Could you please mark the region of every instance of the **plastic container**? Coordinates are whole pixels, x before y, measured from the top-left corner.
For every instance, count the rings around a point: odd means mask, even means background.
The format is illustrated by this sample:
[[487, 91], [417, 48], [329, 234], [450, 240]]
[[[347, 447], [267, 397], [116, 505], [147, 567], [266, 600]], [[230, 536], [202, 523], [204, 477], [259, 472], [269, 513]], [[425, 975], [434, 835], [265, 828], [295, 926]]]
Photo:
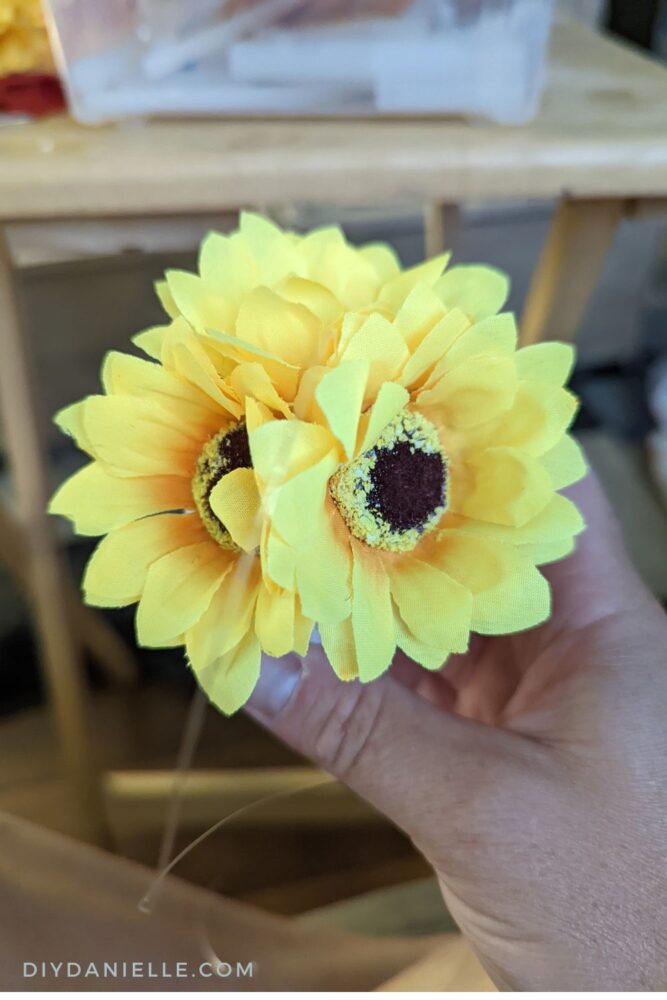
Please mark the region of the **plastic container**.
[[47, 0], [46, 7], [51, 37], [74, 115], [85, 123], [145, 114], [369, 115], [468, 114], [513, 124], [527, 121], [536, 113], [543, 83], [545, 55], [552, 13], [551, 0], [186, 0]]

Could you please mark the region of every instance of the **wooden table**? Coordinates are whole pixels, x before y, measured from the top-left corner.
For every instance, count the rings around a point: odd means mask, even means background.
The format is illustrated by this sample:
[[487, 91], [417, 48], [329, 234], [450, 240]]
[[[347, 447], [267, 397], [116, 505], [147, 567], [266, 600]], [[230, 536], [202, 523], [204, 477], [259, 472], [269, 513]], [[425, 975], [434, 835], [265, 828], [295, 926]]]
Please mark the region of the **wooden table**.
[[[617, 226], [622, 217], [662, 208], [667, 202], [667, 70], [646, 58], [568, 21], [554, 29], [547, 87], [542, 109], [535, 122], [521, 128], [467, 123], [455, 120], [166, 121], [85, 129], [64, 116], [33, 124], [0, 128], [0, 228], [28, 223], [49, 226], [88, 220], [128, 220], [205, 215], [246, 206], [271, 206], [304, 201], [357, 204], [413, 200], [429, 206], [429, 249], [434, 250], [447, 238], [442, 229], [447, 207], [469, 200], [559, 199], [551, 228], [521, 320], [524, 342], [575, 335]], [[43, 657], [70, 774], [79, 791], [84, 826], [98, 840], [101, 834], [100, 794], [85, 732], [84, 692], [81, 680], [81, 631], [72, 627], [73, 611], [52, 530], [44, 515], [47, 487], [26, 341], [21, 332], [7, 241], [0, 239], [0, 391], [7, 449], [16, 495], [16, 519], [0, 530], [0, 548], [26, 578], [43, 646]], [[82, 620], [88, 640], [107, 648], [88, 618]]]

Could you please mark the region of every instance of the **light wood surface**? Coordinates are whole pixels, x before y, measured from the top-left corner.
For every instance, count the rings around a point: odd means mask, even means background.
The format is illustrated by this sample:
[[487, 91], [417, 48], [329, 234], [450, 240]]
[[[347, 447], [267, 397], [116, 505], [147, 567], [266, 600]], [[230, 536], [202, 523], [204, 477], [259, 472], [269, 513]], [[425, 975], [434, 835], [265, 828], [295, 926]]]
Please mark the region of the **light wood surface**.
[[[263, 991], [365, 991], [373, 989], [415, 963], [440, 944], [440, 939], [382, 938], [355, 935], [330, 928], [309, 927], [306, 923], [272, 916], [174, 878], [167, 878], [153, 897], [150, 909], [138, 907], [154, 879], [152, 870], [90, 848], [21, 820], [0, 814], [0, 965], [3, 989], [68, 991], [90, 986], [93, 980], [56, 978], [49, 963], [77, 960], [86, 965], [118, 962], [119, 978], [94, 979], [94, 989], [168, 990]], [[204, 961], [253, 964], [252, 977], [206, 978], [197, 974]], [[133, 979], [123, 974], [122, 961], [152, 963], [154, 978]], [[46, 974], [26, 981], [22, 976], [23, 961], [46, 962]], [[187, 979], [178, 980], [174, 971], [175, 962], [187, 963]], [[171, 974], [170, 980], [160, 977], [164, 966]], [[448, 976], [446, 965], [439, 975]]]
[[[191, 848], [174, 870], [182, 878], [276, 913], [298, 914], [386, 886], [425, 878], [431, 872], [426, 862], [392, 826], [366, 807], [366, 823], [360, 815], [348, 823], [349, 807], [340, 794], [323, 804], [332, 822], [321, 822], [316, 789], [269, 802], [274, 818], [253, 808], [229, 821], [192, 848], [193, 841], [231, 813], [230, 786], [237, 804], [252, 803], [252, 796], [267, 789], [266, 775], [286, 787], [292, 774], [298, 776], [297, 788], [310, 781], [292, 754], [244, 716], [226, 719], [209, 707], [196, 752], [195, 771], [189, 771], [184, 784], [197, 783], [204, 768], [224, 791], [225, 774], [219, 769], [230, 768], [224, 798], [187, 796], [178, 806], [178, 832], [170, 850], [163, 853], [165, 820], [174, 803], [149, 794], [144, 798], [107, 797], [106, 802], [115, 853], [158, 869], [187, 845]], [[183, 784], [173, 772], [189, 700], [183, 686], [152, 682], [132, 691], [117, 688], [94, 692], [90, 700], [92, 730], [103, 769], [115, 774], [133, 767], [141, 777], [148, 768], [171, 793]], [[20, 711], [0, 721], [0, 811], [80, 839], [74, 791], [67, 786], [47, 708]], [[422, 893], [414, 905], [402, 897], [397, 908], [372, 907], [367, 916], [372, 925], [355, 917], [354, 926], [361, 931], [373, 925], [373, 933], [400, 934], [413, 932], [424, 935], [451, 929], [440, 897], [422, 903]], [[317, 796], [307, 815], [306, 804], [312, 794]]]
[[[420, 884], [431, 870], [424, 858], [415, 853], [409, 856], [379, 861], [367, 860], [362, 864], [316, 875], [303, 875], [286, 883], [256, 888], [243, 893], [238, 897], [241, 901], [270, 912], [299, 917], [310, 922], [312, 912], [320, 914], [323, 898], [335, 899], [326, 908], [329, 913], [329, 926], [344, 926], [342, 919], [338, 922], [338, 906], [344, 910], [369, 896], [376, 903], [366, 911], [369, 921], [364, 924], [361, 933], [372, 931], [373, 935], [381, 935], [382, 916], [391, 905], [391, 898], [384, 901], [385, 893], [391, 896], [396, 885], [406, 889]], [[411, 923], [411, 911], [409, 905], [404, 912], [397, 935], [420, 936]], [[441, 920], [426, 933], [434, 934], [453, 930], [452, 923], [445, 910], [441, 895]], [[318, 926], [326, 926], [323, 920]]]
[[168, 120], [94, 128], [81, 127], [65, 117], [0, 129], [0, 219], [19, 219], [203, 212], [254, 205], [306, 200], [359, 203], [410, 197], [422, 202], [459, 202], [472, 198], [492, 199], [557, 197], [566, 192], [575, 197], [667, 195], [667, 69], [570, 21], [555, 26], [546, 93], [537, 120], [522, 128], [449, 120]]
[[461, 225], [461, 215], [459, 206], [455, 204], [433, 202], [424, 209], [424, 245], [425, 257], [432, 257], [447, 251], [454, 252], [460, 237]]
[[608, 250], [624, 213], [624, 201], [617, 199], [576, 200], [568, 198], [563, 200], [556, 210], [544, 249], [534, 274], [521, 322], [522, 344], [526, 346], [544, 340], [574, 340], [598, 279]]
[[428, 876], [417, 877], [400, 883], [397, 878], [392, 885], [387, 884], [382, 888], [311, 909], [301, 917], [311, 926], [325, 927], [339, 927], [354, 933], [362, 933], [372, 927], [374, 934], [389, 937], [404, 934], [412, 936], [426, 936], [457, 931], [456, 925], [446, 909], [437, 879], [430, 869]]
[[227, 212], [193, 217], [183, 216], [151, 218], [131, 218], [104, 220], [93, 219], [62, 221], [52, 225], [36, 222], [18, 223], [7, 227], [7, 237], [14, 265], [19, 268], [40, 266], [136, 252], [148, 254], [194, 251], [210, 229], [223, 233], [238, 225], [238, 212]]
[[[330, 828], [355, 824], [384, 823], [384, 818], [350, 792], [345, 786], [313, 768], [270, 767], [257, 769], [191, 770], [178, 791], [184, 815], [190, 823], [205, 827], [233, 814], [243, 813], [234, 818], [235, 825], [254, 826], [323, 826]], [[128, 770], [107, 772], [104, 779], [104, 787], [116, 820], [125, 826], [139, 823], [146, 826], [163, 818], [166, 804], [175, 793], [175, 777], [172, 771]]]
[[461, 935], [452, 935], [449, 939], [424, 958], [403, 970], [375, 990], [385, 992], [496, 992], [495, 987], [471, 948]]

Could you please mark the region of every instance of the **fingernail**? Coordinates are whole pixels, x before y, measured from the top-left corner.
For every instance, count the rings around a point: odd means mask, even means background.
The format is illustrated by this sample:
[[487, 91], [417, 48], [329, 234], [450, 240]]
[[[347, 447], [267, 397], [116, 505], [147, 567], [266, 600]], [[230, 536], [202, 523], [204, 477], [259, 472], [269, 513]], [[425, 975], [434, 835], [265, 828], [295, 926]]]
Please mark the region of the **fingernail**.
[[300, 658], [293, 653], [278, 659], [267, 657], [263, 658], [260, 678], [248, 702], [248, 707], [252, 710], [268, 717], [275, 716], [285, 707], [292, 696], [296, 688], [302, 673], [302, 663]]

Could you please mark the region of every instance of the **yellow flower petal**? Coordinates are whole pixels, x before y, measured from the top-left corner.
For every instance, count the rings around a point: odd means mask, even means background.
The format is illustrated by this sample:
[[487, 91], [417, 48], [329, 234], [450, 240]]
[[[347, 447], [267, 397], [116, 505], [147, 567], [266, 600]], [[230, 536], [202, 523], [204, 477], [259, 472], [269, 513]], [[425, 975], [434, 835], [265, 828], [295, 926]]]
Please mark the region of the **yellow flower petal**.
[[513, 526], [520, 526], [536, 516], [547, 504], [553, 494], [550, 478], [547, 472], [535, 459], [515, 449], [502, 447], [489, 449], [469, 460], [468, 467], [474, 475], [471, 489], [458, 492], [458, 483], [452, 483], [450, 507], [453, 511], [477, 520]]
[[412, 353], [416, 350], [430, 331], [442, 320], [446, 312], [441, 300], [429, 284], [421, 282], [412, 289], [398, 310], [395, 317], [395, 326]]
[[296, 566], [297, 554], [294, 548], [282, 540], [274, 529], [266, 521], [262, 533], [261, 550], [262, 565], [265, 581], [270, 582], [282, 588], [292, 591], [296, 589]]
[[255, 620], [255, 629], [262, 648], [269, 656], [278, 657], [285, 655], [295, 649], [295, 622], [297, 611], [295, 593], [284, 590], [273, 591], [261, 586], [258, 595]]
[[334, 671], [341, 680], [348, 681], [356, 679], [359, 675], [359, 668], [356, 656], [356, 651], [351, 616], [339, 623], [331, 625], [319, 624], [318, 629], [324, 651]]
[[385, 382], [380, 388], [375, 401], [369, 412], [363, 415], [360, 421], [359, 435], [361, 442], [357, 449], [357, 453], [362, 453], [370, 449], [389, 422], [394, 419], [397, 415], [409, 402], [409, 394], [404, 387], [392, 382]]
[[472, 601], [470, 592], [453, 578], [434, 566], [413, 558], [405, 558], [390, 566], [391, 594], [408, 629], [424, 645], [443, 651], [443, 657], [449, 652], [464, 652], [468, 647]]
[[230, 384], [241, 399], [248, 397], [263, 403], [271, 410], [286, 417], [290, 415], [289, 405], [282, 398], [277, 391], [264, 367], [260, 364], [255, 362], [244, 362], [235, 367], [229, 378]]
[[[229, 318], [227, 324], [222, 328], [231, 330], [237, 306], [240, 299], [260, 283], [259, 269], [255, 257], [244, 241], [218, 233], [212, 232], [207, 235], [202, 243], [199, 254], [198, 267], [201, 277], [210, 294], [225, 301], [225, 316]], [[208, 323], [204, 326], [216, 326]]]
[[264, 349], [255, 344], [248, 343], [235, 336], [214, 331], [209, 331], [211, 349], [217, 351], [220, 360], [227, 360], [231, 359], [237, 362], [254, 361], [259, 360], [282, 398], [288, 401], [293, 401], [299, 384], [300, 370], [297, 366], [289, 364], [271, 352]]
[[301, 656], [305, 656], [309, 648], [314, 627], [314, 622], [302, 613], [300, 601], [297, 596], [295, 600], [296, 605], [294, 633], [294, 651]]
[[259, 286], [241, 302], [237, 319], [236, 334], [241, 340], [277, 355], [283, 361], [304, 369], [317, 360], [321, 331], [321, 325], [313, 314], [302, 305], [287, 301], [267, 288]]
[[401, 617], [398, 609], [394, 607], [394, 625], [397, 645], [406, 655], [426, 669], [431, 670], [439, 670], [449, 655], [449, 651], [427, 645], [419, 640], [414, 636]]
[[202, 539], [204, 533], [199, 518], [191, 514], [164, 514], [137, 520], [113, 531], [99, 543], [87, 565], [83, 582], [83, 588], [87, 603], [105, 607], [122, 607], [139, 600], [144, 586], [148, 569], [155, 561], [172, 551]]
[[576, 549], [576, 537], [562, 539], [539, 543], [520, 545], [518, 550], [521, 555], [537, 566], [548, 564], [562, 559], [570, 555]]
[[233, 558], [213, 541], [208, 539], [178, 549], [162, 557], [151, 565], [147, 574], [142, 597], [137, 610], [136, 625], [138, 641], [145, 646], [162, 645], [190, 628], [200, 620], [233, 564]]
[[210, 700], [220, 711], [229, 716], [236, 712], [246, 703], [253, 691], [260, 677], [261, 652], [258, 640], [252, 633], [248, 633], [230, 652], [219, 657], [202, 671], [195, 671], [198, 682]]
[[251, 434], [265, 423], [271, 422], [273, 416], [270, 410], [263, 403], [259, 403], [248, 396], [245, 400], [245, 418], [247, 433]]
[[251, 627], [257, 599], [260, 582], [259, 560], [254, 556], [243, 555], [230, 561], [231, 569], [215, 592], [206, 610], [186, 633], [187, 654], [197, 675], [219, 657], [229, 652], [240, 643]]
[[232, 303], [226, 300], [197, 275], [181, 270], [171, 270], [166, 272], [166, 280], [170, 294], [179, 312], [198, 333], [203, 334], [209, 329], [232, 332], [235, 318], [235, 309]]
[[333, 435], [339, 440], [348, 459], [354, 455], [359, 419], [365, 393], [370, 367], [366, 360], [357, 360], [343, 363], [327, 372], [321, 379], [315, 391], [316, 399]]
[[322, 626], [339, 622], [350, 615], [350, 556], [349, 549], [335, 540], [331, 534], [325, 532], [312, 537], [308, 544], [308, 551], [299, 550], [296, 557], [296, 585], [300, 595], [304, 614]]
[[252, 551], [259, 545], [262, 525], [260, 499], [253, 470], [246, 468], [238, 468], [224, 475], [211, 491], [209, 498], [211, 509], [229, 532], [234, 542], [247, 552]]
[[151, 358], [157, 361], [161, 361], [164, 341], [167, 334], [170, 329], [170, 325], [159, 325], [147, 329], [135, 335], [131, 339], [132, 343], [138, 347]]
[[525, 347], [518, 351], [516, 357], [517, 371], [521, 380], [537, 380], [551, 385], [562, 386], [567, 382], [574, 366], [575, 358], [575, 350], [572, 345], [559, 342], [547, 342]]
[[391, 280], [400, 273], [400, 262], [394, 250], [386, 244], [377, 243], [375, 244], [367, 244], [359, 249], [360, 256], [371, 264], [375, 271], [379, 281], [385, 283]]
[[377, 313], [368, 318], [358, 331], [350, 340], [341, 356], [341, 361], [349, 361], [360, 359], [369, 361], [370, 369], [365, 398], [370, 401], [375, 398], [383, 382], [396, 379], [409, 357], [408, 350], [401, 336], [388, 321]]
[[530, 455], [539, 456], [554, 448], [573, 421], [578, 405], [576, 398], [569, 391], [541, 382], [519, 382], [513, 405], [493, 427], [483, 430], [486, 439], [496, 444], [525, 449]]
[[238, 418], [241, 414], [241, 408], [212, 362], [204, 347], [204, 340], [193, 333], [186, 324], [175, 322], [165, 336], [162, 351], [162, 362], [198, 388], [207, 396], [232, 416]]
[[509, 292], [509, 279], [505, 274], [490, 267], [474, 265], [461, 265], [450, 269], [438, 280], [435, 286], [436, 291], [447, 308], [458, 308], [462, 310], [476, 322], [499, 312], [506, 302]]
[[559, 494], [554, 494], [542, 510], [520, 526], [513, 526], [463, 519], [455, 525], [456, 529], [467, 533], [480, 535], [514, 545], [534, 544], [538, 545], [568, 539], [584, 530], [585, 525], [582, 516], [572, 501]]
[[240, 219], [239, 234], [231, 239], [238, 239], [246, 246], [257, 263], [258, 271], [258, 283], [267, 286], [274, 286], [289, 274], [302, 274], [304, 267], [301, 241], [295, 241], [290, 233], [284, 232], [273, 222], [255, 213], [243, 212]]
[[296, 420], [268, 422], [248, 434], [254, 470], [267, 490], [280, 485], [301, 472], [320, 461], [331, 452], [335, 442], [328, 430], [322, 427]]
[[446, 267], [451, 257], [451, 253], [445, 253], [404, 271], [392, 279], [383, 286], [378, 296], [379, 302], [385, 304], [396, 314], [408, 297], [411, 291], [418, 285], [423, 284], [431, 287], [435, 285]]
[[562, 489], [576, 482], [585, 476], [587, 469], [586, 460], [578, 443], [569, 435], [564, 435], [556, 445], [541, 457], [541, 461], [551, 478], [553, 487], [557, 490]]
[[166, 475], [191, 475], [201, 443], [173, 425], [163, 409], [147, 400], [128, 396], [92, 396], [85, 400], [82, 416], [84, 431], [96, 457], [120, 474], [129, 476]]
[[165, 411], [163, 419], [197, 441], [204, 440], [219, 429], [222, 423], [220, 410], [205, 393], [179, 375], [169, 371], [161, 365], [112, 350], [105, 356], [101, 374], [102, 382], [107, 394], [128, 395], [143, 398], [157, 404]]
[[582, 532], [586, 526], [583, 516], [574, 503], [566, 497], [556, 493], [543, 510], [515, 532], [514, 540], [522, 542], [537, 541], [555, 541], [569, 538]]
[[[303, 614], [319, 622], [330, 623], [339, 621], [349, 615], [350, 557], [347, 531], [328, 497], [328, 480], [339, 463], [330, 452], [319, 462], [294, 476], [263, 500], [272, 518], [272, 530], [277, 532], [281, 541], [294, 550], [293, 562], [289, 562], [289, 554], [280, 551], [280, 545], [272, 551], [270, 540], [267, 572], [272, 573], [272, 559], [279, 559], [280, 569], [287, 575], [294, 566], [295, 584], [301, 598]], [[283, 576], [275, 582], [288, 586], [294, 585], [289, 577]]]
[[322, 526], [329, 479], [339, 464], [335, 455], [330, 451], [319, 461], [291, 477], [280, 486], [263, 495], [264, 504], [272, 520], [272, 524], [286, 543], [299, 547], [304, 539], [310, 539]]
[[277, 286], [277, 292], [284, 299], [290, 302], [304, 306], [326, 327], [330, 326], [339, 318], [343, 311], [343, 307], [330, 290], [321, 284], [295, 275], [290, 275]]
[[435, 563], [473, 595], [471, 629], [484, 634], [505, 634], [533, 627], [546, 619], [550, 612], [550, 593], [548, 584], [532, 563], [515, 549], [482, 537], [475, 537], [459, 532], [444, 532], [438, 541], [437, 551], [433, 556]]
[[300, 248], [306, 263], [307, 272], [306, 277], [327, 287], [347, 310], [354, 310], [364, 307], [375, 300], [381, 282], [373, 262], [364, 258], [361, 253], [347, 243], [342, 233], [335, 227], [327, 227], [308, 234], [301, 243]]
[[342, 318], [336, 342], [336, 349], [338, 357], [342, 357], [346, 349], [350, 342], [357, 334], [362, 327], [368, 320], [368, 314], [365, 312], [346, 312]]
[[469, 327], [462, 336], [458, 338], [448, 351], [444, 361], [448, 368], [453, 367], [455, 363], [484, 354], [512, 354], [515, 350], [518, 336], [516, 324], [513, 314], [509, 313], [501, 313], [480, 321]]
[[373, 681], [389, 668], [396, 650], [394, 621], [388, 576], [381, 561], [376, 554], [366, 552], [362, 545], [353, 542], [352, 599], [352, 625], [359, 675], [359, 679], [364, 682]]
[[101, 380], [105, 393], [110, 395], [114, 394], [136, 396], [149, 396], [165, 397], [170, 406], [172, 400], [187, 402], [216, 414], [218, 409], [212, 404], [211, 400], [194, 385], [173, 372], [166, 369], [161, 364], [116, 351], [109, 351], [104, 357], [101, 369]]
[[457, 309], [453, 309], [433, 327], [416, 348], [404, 367], [400, 380], [402, 384], [412, 389], [421, 384], [447, 352], [450, 351], [469, 326], [469, 320], [463, 312]]
[[74, 440], [79, 448], [92, 456], [94, 452], [93, 446], [86, 433], [83, 418], [86, 401], [85, 399], [59, 410], [54, 417], [54, 422], [62, 432], [66, 434]]
[[66, 480], [54, 495], [49, 504], [50, 513], [65, 516], [72, 521], [77, 533], [84, 535], [100, 535], [126, 524], [134, 519], [169, 511], [192, 508], [193, 503], [189, 480], [176, 477], [122, 477], [114, 476], [97, 462], [92, 462]]
[[471, 428], [497, 418], [511, 407], [516, 393], [517, 385], [515, 369], [512, 358], [490, 355], [484, 355], [465, 360], [443, 376], [433, 387], [420, 392], [417, 396], [418, 405], [437, 407], [446, 426], [463, 429]]
[[299, 420], [326, 425], [326, 419], [316, 399], [315, 393], [322, 378], [333, 369], [321, 365], [317, 365], [305, 370], [301, 379], [298, 391], [293, 403], [293, 413]]
[[180, 315], [180, 311], [174, 300], [169, 288], [168, 282], [164, 279], [154, 282], [154, 288], [157, 296], [166, 313], [171, 319], [175, 319]]

